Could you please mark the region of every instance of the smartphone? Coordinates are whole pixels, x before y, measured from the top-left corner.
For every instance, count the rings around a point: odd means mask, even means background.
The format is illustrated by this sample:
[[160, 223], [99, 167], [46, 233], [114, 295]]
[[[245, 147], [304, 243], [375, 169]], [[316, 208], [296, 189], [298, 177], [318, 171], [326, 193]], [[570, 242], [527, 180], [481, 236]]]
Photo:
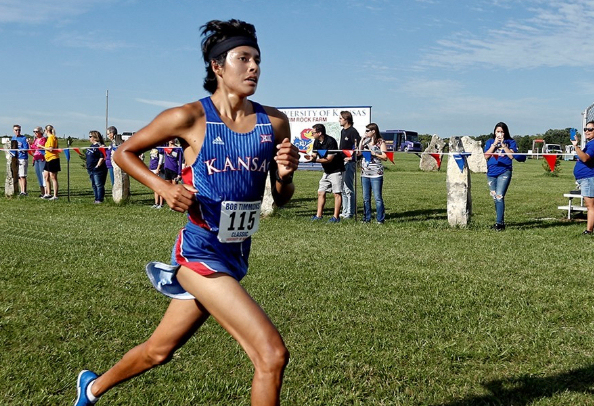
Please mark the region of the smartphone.
[[573, 141], [576, 139], [576, 134], [577, 130], [575, 128], [571, 128], [570, 131], [570, 140]]

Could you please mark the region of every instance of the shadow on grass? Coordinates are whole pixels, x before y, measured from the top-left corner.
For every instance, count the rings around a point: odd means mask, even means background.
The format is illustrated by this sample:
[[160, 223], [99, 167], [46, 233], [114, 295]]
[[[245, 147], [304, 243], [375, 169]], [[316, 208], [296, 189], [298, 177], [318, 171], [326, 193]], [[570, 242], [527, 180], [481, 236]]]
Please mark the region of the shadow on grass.
[[533, 229], [539, 229], [556, 228], [561, 227], [574, 226], [575, 224], [573, 221], [561, 220], [550, 221], [534, 219], [535, 220], [531, 220], [522, 222], [517, 222], [505, 223], [508, 228]]
[[521, 406], [528, 405], [542, 398], [550, 398], [557, 394], [564, 392], [576, 392], [585, 394], [594, 395], [594, 364], [586, 367], [575, 369], [559, 374], [546, 377], [521, 376], [487, 382], [483, 386], [491, 393], [487, 395], [475, 396], [446, 403], [433, 406], [464, 406], [487, 405], [508, 405]]
[[413, 221], [441, 220], [447, 220], [447, 211], [444, 207], [443, 209], [436, 209], [414, 210], [402, 212], [390, 212], [386, 208], [386, 219], [398, 220]]
[[[130, 192], [130, 201], [126, 204], [142, 206], [146, 205], [150, 206], [154, 204], [154, 195], [152, 191], [148, 192], [145, 190], [136, 190], [132, 189]], [[92, 201], [94, 196], [92, 188], [89, 183], [89, 188], [70, 188], [69, 194], [71, 198], [88, 198]], [[112, 202], [112, 188], [108, 185], [105, 190], [105, 197], [108, 202]], [[65, 197], [68, 195], [68, 191], [65, 187], [63, 190], [60, 190], [60, 195]]]
[[[438, 209], [416, 210], [401, 212], [390, 212], [387, 208], [385, 216], [386, 220], [405, 221], [410, 221], [447, 220], [447, 209]], [[297, 199], [289, 202], [286, 207], [294, 210], [297, 217], [304, 216], [308, 218], [315, 214], [316, 207], [306, 208], [303, 206], [300, 207], [300, 201], [305, 201], [311, 204], [311, 199]], [[333, 200], [327, 200], [324, 210], [324, 216], [331, 216], [333, 208]], [[363, 210], [362, 207], [358, 207], [357, 216], [361, 218], [363, 214]], [[375, 218], [375, 206], [372, 206], [372, 217]]]
[[[68, 194], [72, 197], [93, 197], [94, 195], [92, 189], [86, 190], [76, 189], [72, 189], [69, 191], [66, 189], [62, 190], [60, 190], [60, 194], [68, 195]], [[107, 191], [106, 194], [107, 196]]]

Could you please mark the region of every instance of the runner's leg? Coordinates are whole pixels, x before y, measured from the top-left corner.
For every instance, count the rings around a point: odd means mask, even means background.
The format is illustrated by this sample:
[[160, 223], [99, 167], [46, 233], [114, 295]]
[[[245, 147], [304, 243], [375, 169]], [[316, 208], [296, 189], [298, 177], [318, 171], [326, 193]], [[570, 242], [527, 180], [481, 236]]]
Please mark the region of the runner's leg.
[[173, 299], [159, 324], [149, 339], [145, 342], [128, 351], [121, 360], [105, 373], [97, 378], [92, 387], [93, 395], [99, 396], [115, 386], [156, 366], [161, 365], [169, 361], [175, 351], [183, 345], [206, 320], [209, 314], [200, 303], [194, 300], [179, 300]]
[[289, 360], [289, 355], [281, 337], [277, 330], [265, 313], [236, 280], [227, 274], [217, 274], [206, 277], [182, 266], [176, 275], [183, 288], [196, 297], [205, 308], [238, 342], [244, 349], [255, 367], [255, 372], [252, 384], [251, 401], [253, 405], [279, 405], [280, 391], [284, 369]]

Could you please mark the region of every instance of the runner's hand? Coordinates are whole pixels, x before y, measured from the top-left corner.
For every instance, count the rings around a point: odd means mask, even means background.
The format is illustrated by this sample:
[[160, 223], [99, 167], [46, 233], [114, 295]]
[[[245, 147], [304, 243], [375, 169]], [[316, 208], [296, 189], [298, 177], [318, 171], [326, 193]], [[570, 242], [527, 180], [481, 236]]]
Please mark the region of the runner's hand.
[[190, 185], [182, 184], [171, 184], [165, 191], [163, 197], [166, 201], [170, 208], [175, 211], [182, 212], [187, 211], [194, 201], [194, 193], [197, 193], [197, 190]]
[[277, 169], [279, 177], [283, 178], [284, 177], [294, 172], [297, 168], [299, 164], [299, 152], [296, 146], [291, 143], [287, 137], [281, 143], [277, 145], [277, 152], [275, 158], [278, 168]]

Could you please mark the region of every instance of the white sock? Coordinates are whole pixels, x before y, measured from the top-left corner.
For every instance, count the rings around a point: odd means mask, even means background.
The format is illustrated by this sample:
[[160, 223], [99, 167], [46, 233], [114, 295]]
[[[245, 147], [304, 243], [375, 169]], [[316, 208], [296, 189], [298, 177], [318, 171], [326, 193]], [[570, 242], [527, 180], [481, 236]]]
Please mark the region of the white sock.
[[98, 399], [98, 397], [95, 397], [92, 393], [91, 389], [94, 383], [94, 379], [93, 381], [91, 381], [87, 387], [86, 392], [87, 399], [92, 403], [95, 404]]

